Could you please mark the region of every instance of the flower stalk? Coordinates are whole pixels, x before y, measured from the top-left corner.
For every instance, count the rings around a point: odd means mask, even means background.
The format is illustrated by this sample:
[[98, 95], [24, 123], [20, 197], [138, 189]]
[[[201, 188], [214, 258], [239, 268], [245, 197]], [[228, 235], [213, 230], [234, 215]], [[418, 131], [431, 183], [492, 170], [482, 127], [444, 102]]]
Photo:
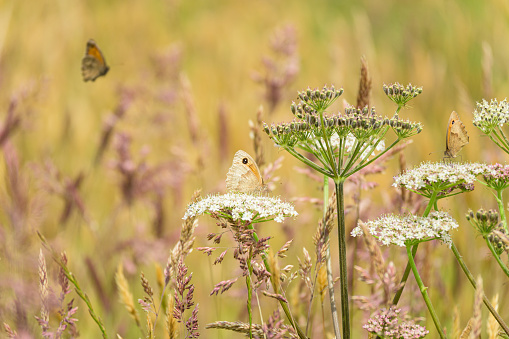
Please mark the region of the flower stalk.
[[[347, 178], [375, 161], [402, 140], [418, 133], [422, 130], [422, 126], [418, 123], [400, 120], [397, 113], [390, 119], [377, 115], [375, 109], [351, 107], [346, 108], [344, 114], [325, 115], [327, 108], [343, 93], [342, 89], [337, 90], [333, 87], [313, 90], [309, 89], [298, 93], [299, 103], [291, 105], [291, 111], [298, 120], [292, 122], [269, 126], [264, 123], [264, 130], [274, 142], [278, 146], [286, 150], [293, 156], [320, 173], [332, 179], [335, 183], [336, 199], [338, 215], [338, 238], [342, 319], [343, 339], [350, 339], [350, 321], [346, 253], [346, 234], [344, 214], [344, 183]], [[422, 88], [393, 84], [386, 94], [401, 107], [413, 98], [422, 92]], [[386, 149], [384, 138], [391, 128], [396, 134], [396, 140]], [[334, 323], [335, 310], [333, 293], [329, 293]], [[334, 326], [336, 338], [341, 338], [338, 329]], [[305, 157], [305, 153], [311, 153], [313, 157]], [[327, 269], [329, 276], [332, 270]], [[297, 149], [303, 150], [302, 154]]]
[[346, 234], [344, 212], [344, 181], [335, 181], [336, 198], [338, 215], [338, 235], [339, 253], [340, 275], [341, 301], [342, 316], [343, 338], [350, 338], [350, 322], [349, 301], [348, 286], [346, 252]]
[[[410, 258], [406, 266], [400, 283], [401, 287], [398, 290], [393, 299], [392, 304], [397, 305], [400, 299], [407, 281], [411, 269]], [[432, 208], [435, 205], [439, 191], [433, 191], [429, 201], [423, 214], [423, 217], [427, 217], [429, 214]], [[414, 258], [418, 249], [419, 243], [413, 245], [411, 250], [412, 258]]]
[[439, 320], [438, 317], [427, 292], [427, 287], [425, 287], [417, 269], [414, 259], [414, 255], [412, 252], [412, 245], [408, 244], [406, 247], [409, 262], [420, 291], [426, 304], [440, 337], [442, 339], [446, 338]]

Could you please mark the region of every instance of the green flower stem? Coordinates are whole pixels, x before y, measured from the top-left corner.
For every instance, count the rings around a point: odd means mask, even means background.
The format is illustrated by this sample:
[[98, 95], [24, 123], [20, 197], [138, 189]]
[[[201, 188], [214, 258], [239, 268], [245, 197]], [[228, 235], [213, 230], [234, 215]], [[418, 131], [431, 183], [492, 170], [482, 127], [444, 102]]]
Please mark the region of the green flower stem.
[[347, 271], [346, 244], [345, 214], [344, 205], [344, 179], [337, 179], [335, 181], [338, 227], [338, 241], [339, 253], [340, 275], [341, 301], [343, 334], [343, 339], [350, 339], [350, 325], [349, 302], [348, 288]]
[[485, 236], [485, 240], [487, 244], [487, 245], [504, 273], [505, 273], [508, 278], [509, 276], [509, 270], [507, 267], [500, 258], [500, 257], [493, 246], [493, 245]]
[[[467, 267], [463, 259], [453, 241], [451, 245], [451, 250], [452, 250], [459, 264], [467, 278], [473, 287], [477, 290], [477, 285], [474, 278], [472, 274]], [[498, 313], [494, 308], [484, 293], [483, 294], [483, 301], [485, 305], [501, 327], [508, 336], [509, 334], [509, 327], [505, 323]]]
[[251, 309], [252, 303], [252, 295], [251, 276], [252, 272], [251, 257], [251, 251], [250, 249], [250, 254], [247, 263], [249, 274], [246, 275], [246, 286], [248, 291], [247, 306], [249, 321], [249, 338], [251, 339], [253, 338], [252, 333], [252, 307]]
[[409, 263], [413, 272], [415, 278], [420, 290], [428, 309], [439, 334], [442, 339], [447, 338], [443, 332], [442, 327], [427, 292], [427, 287], [425, 287], [416, 267], [414, 259], [414, 255], [412, 252], [414, 246], [408, 245], [406, 246]]
[[[397, 305], [400, 299], [406, 284], [411, 269], [410, 260], [409, 260], [405, 268], [400, 284], [401, 286], [396, 293], [393, 299], [392, 304]], [[439, 190], [434, 190], [431, 196], [427, 206], [423, 214], [423, 217], [427, 217], [431, 211], [432, 207], [436, 205], [437, 197]], [[415, 257], [419, 244], [412, 245], [412, 261], [414, 256]]]
[[[327, 285], [330, 303], [332, 320], [333, 324], [334, 331], [336, 338], [341, 339], [340, 326], [339, 328], [338, 314], [334, 291], [334, 286], [332, 270], [330, 251], [330, 245], [326, 252], [326, 259], [327, 281]], [[325, 216], [327, 209], [328, 200], [329, 196], [329, 187], [328, 183], [329, 177], [324, 176], [323, 191], [323, 198], [324, 204], [323, 215]], [[324, 239], [324, 243], [328, 243], [329, 236], [327, 233], [327, 239]]]
[[78, 295], [86, 304], [90, 314], [93, 319], [99, 327], [101, 332], [104, 339], [107, 339], [108, 337], [106, 330], [100, 318], [96, 314], [94, 310], [91, 302], [87, 294], [83, 292], [78, 282], [74, 276], [69, 270], [66, 264], [62, 261], [58, 255], [54, 250], [48, 243], [46, 239], [42, 234], [37, 231], [37, 233], [43, 245], [51, 254], [54, 261], [61, 267], [63, 272], [69, 281], [75, 286], [75, 290]]
[[[393, 299], [392, 303], [393, 305], [397, 305], [400, 299], [407, 281], [411, 268], [410, 262], [408, 261], [403, 274], [402, 278], [400, 282], [400, 286], [401, 286], [396, 293]], [[412, 246], [412, 257], [415, 257], [419, 244], [416, 244]]]
[[[492, 141], [500, 148], [504, 151], [504, 152], [509, 153], [509, 147], [506, 141], [505, 143], [503, 139], [496, 130], [495, 132], [490, 133], [489, 136]], [[502, 134], [503, 136], [503, 134], [502, 130], [499, 129]], [[492, 136], [495, 135], [496, 139]], [[496, 140], [497, 138], [498, 140], [498, 141]], [[505, 140], [505, 135], [504, 138]]]
[[332, 173], [337, 170], [336, 169], [334, 165], [335, 165], [334, 158], [331, 159], [328, 152], [327, 145], [323, 145], [321, 140], [316, 140], [320, 147], [320, 150], [315, 150], [311, 147], [310, 147], [305, 150], [311, 153], [321, 162], [325, 169], [331, 173]]
[[497, 189], [497, 201], [499, 212], [500, 218], [503, 223], [505, 229], [508, 230], [508, 228], [506, 220], [505, 210], [504, 206], [503, 197], [502, 193], [503, 189], [499, 189], [498, 191]]
[[[334, 158], [332, 147], [330, 146], [329, 137], [327, 137], [326, 131], [324, 123], [323, 113], [323, 109], [319, 111], [321, 125], [322, 129], [323, 138], [325, 142], [326, 146], [326, 152], [329, 162], [331, 165], [335, 163]], [[339, 169], [333, 166], [332, 168], [334, 176], [337, 176], [338, 172]]]
[[[497, 127], [497, 128], [500, 134], [503, 139], [503, 141], [502, 141], [506, 148], [506, 149], [509, 148], [509, 141], [505, 135], [505, 134], [500, 126]], [[499, 135], [497, 132], [497, 137], [502, 140]]]
[[387, 147], [385, 151], [380, 153], [373, 158], [369, 161], [363, 164], [360, 164], [352, 170], [346, 174], [343, 174], [343, 177], [348, 177], [355, 173], [356, 172], [361, 170], [375, 161], [393, 147], [401, 140], [399, 138], [393, 142], [389, 147]]
[[340, 137], [339, 142], [339, 149], [337, 161], [337, 167], [340, 171], [343, 167], [343, 163], [346, 147], [345, 148], [346, 141], [346, 137]]
[[322, 174], [330, 177], [334, 174], [331, 172], [325, 170], [321, 167], [316, 164], [312, 161], [303, 156], [292, 148], [292, 147], [285, 146], [284, 148], [291, 154], [296, 158], [312, 168]]
[[[308, 338], [296, 322], [291, 313], [287, 304], [279, 299], [279, 302], [287, 318], [291, 325], [296, 331], [300, 339], [308, 339]], [[270, 281], [271, 279], [271, 284], [273, 288], [276, 293], [281, 293], [276, 282], [274, 276], [271, 271], [266, 251], [262, 255], [262, 261], [263, 259], [265, 269], [271, 274]], [[252, 223], [248, 223], [246, 228], [253, 230], [253, 239], [258, 242], [259, 238], [254, 230]]]
[[500, 126], [497, 127], [504, 140], [506, 145], [509, 145], [509, 141], [505, 135], [505, 134]]

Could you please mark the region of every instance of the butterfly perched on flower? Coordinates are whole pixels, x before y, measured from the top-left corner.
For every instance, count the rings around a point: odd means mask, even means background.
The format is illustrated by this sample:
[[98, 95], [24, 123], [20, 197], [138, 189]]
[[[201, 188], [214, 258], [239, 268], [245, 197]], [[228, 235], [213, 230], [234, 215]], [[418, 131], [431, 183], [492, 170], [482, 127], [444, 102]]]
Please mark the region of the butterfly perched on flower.
[[90, 39], [87, 43], [86, 47], [86, 51], [85, 55], [82, 60], [81, 72], [82, 72], [83, 81], [94, 81], [100, 76], [106, 75], [109, 70], [104, 57], [101, 51], [97, 45], [94, 40]]
[[252, 193], [259, 193], [266, 190], [266, 186], [263, 181], [260, 171], [256, 163], [252, 157], [244, 151], [240, 150], [235, 153], [232, 165], [227, 174], [226, 184], [227, 190], [231, 192]]
[[469, 142], [469, 137], [467, 133], [466, 129], [464, 125], [461, 121], [457, 113], [453, 111], [450, 116], [450, 117], [446, 134], [446, 149], [444, 153], [444, 158], [455, 158], [463, 147]]

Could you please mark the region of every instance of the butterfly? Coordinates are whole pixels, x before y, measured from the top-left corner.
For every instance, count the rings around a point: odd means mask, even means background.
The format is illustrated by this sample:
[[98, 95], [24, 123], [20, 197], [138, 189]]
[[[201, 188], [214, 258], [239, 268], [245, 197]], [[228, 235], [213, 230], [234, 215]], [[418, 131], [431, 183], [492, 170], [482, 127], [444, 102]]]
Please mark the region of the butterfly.
[[453, 111], [450, 116], [447, 130], [446, 139], [446, 149], [444, 153], [444, 158], [455, 158], [463, 147], [469, 142], [469, 137], [467, 133], [466, 129], [464, 125], [461, 121], [457, 113]]
[[83, 57], [82, 62], [81, 70], [83, 79], [85, 82], [90, 80], [93, 81], [100, 76], [106, 75], [109, 70], [104, 57], [101, 51], [97, 45], [94, 40], [90, 39], [87, 43], [85, 56]]
[[266, 186], [263, 181], [259, 168], [253, 158], [247, 153], [245, 151], [239, 150], [235, 154], [232, 165], [227, 173], [226, 186], [228, 191], [232, 192], [251, 193], [255, 193], [264, 191]]

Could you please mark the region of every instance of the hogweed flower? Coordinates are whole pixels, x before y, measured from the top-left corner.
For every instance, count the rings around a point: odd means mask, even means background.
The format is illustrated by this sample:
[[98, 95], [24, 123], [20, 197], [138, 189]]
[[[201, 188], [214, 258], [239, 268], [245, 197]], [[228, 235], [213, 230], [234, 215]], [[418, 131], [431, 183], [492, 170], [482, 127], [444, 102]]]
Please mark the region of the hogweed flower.
[[505, 227], [503, 222], [499, 222], [499, 215], [497, 211], [493, 210], [486, 211], [481, 208], [475, 213], [470, 209], [466, 215], [466, 218], [473, 227], [486, 239], [492, 244], [498, 255], [509, 249], [509, 244], [505, 244], [503, 241], [503, 236], [507, 234]]
[[[448, 232], [460, 226], [447, 212], [438, 212], [434, 211], [427, 217], [421, 217], [413, 215], [408, 215], [404, 216], [391, 214], [385, 215], [374, 221], [369, 221], [364, 223], [372, 235], [385, 245], [391, 245], [406, 246], [437, 239], [449, 245], [451, 244], [451, 239]], [[355, 237], [363, 234], [362, 228], [359, 225], [352, 230], [351, 235]]]
[[487, 165], [483, 178], [487, 186], [497, 191], [502, 190], [509, 187], [509, 165], [503, 165], [496, 163], [498, 164]]
[[488, 240], [492, 243], [494, 248], [498, 255], [501, 255], [504, 251], [509, 253], [509, 237], [508, 233], [505, 229], [505, 228], [498, 226], [494, 231], [488, 235]]
[[276, 197], [258, 196], [242, 193], [228, 193], [223, 195], [210, 195], [203, 199], [190, 204], [187, 209], [183, 218], [185, 219], [203, 214], [207, 214], [224, 218], [231, 222], [244, 221], [252, 223], [266, 222], [272, 220], [281, 223], [288, 217], [296, 217], [298, 214], [291, 203], [281, 201], [281, 199]]
[[424, 327], [416, 324], [410, 321], [399, 323], [398, 317], [401, 310], [392, 305], [389, 309], [382, 309], [373, 315], [363, 327], [364, 329], [373, 334], [383, 338], [406, 339], [416, 339], [425, 337], [430, 332]]
[[509, 153], [509, 142], [501, 128], [509, 121], [509, 102], [505, 99], [499, 103], [497, 99], [493, 99], [489, 102], [483, 98], [482, 102], [477, 102], [474, 112], [474, 117], [473, 124], [485, 134], [489, 136], [492, 141], [503, 150], [507, 153]]
[[466, 218], [475, 229], [484, 237], [485, 237], [495, 229], [499, 224], [499, 217], [498, 212], [494, 210], [490, 210], [486, 212], [485, 210], [481, 208], [475, 213], [470, 209], [466, 215]]
[[489, 102], [483, 98], [482, 102], [477, 102], [476, 107], [474, 111], [474, 117], [473, 124], [478, 128], [484, 133], [488, 135], [498, 128], [509, 122], [509, 102], [505, 99], [499, 103], [497, 99], [493, 99]]
[[406, 87], [398, 83], [397, 83], [386, 85], [385, 83], [383, 86], [383, 90], [387, 97], [398, 105], [398, 111], [407, 104], [407, 103], [418, 95], [422, 93], [422, 87], [416, 87], [410, 84], [406, 86]]
[[[422, 128], [421, 124], [405, 120], [401, 120], [396, 115], [391, 119], [377, 115], [375, 108], [361, 108], [352, 107], [346, 108], [344, 114], [325, 115], [326, 109], [343, 93], [342, 89], [336, 90], [333, 86], [329, 88], [325, 87], [321, 90], [314, 90], [308, 89], [298, 94], [299, 103], [292, 103], [291, 110], [296, 118], [293, 122], [268, 125], [264, 123], [264, 130], [278, 147], [282, 147], [298, 159], [325, 175], [334, 179], [346, 178], [367, 165], [384, 153], [402, 139], [410, 137], [421, 132]], [[391, 128], [398, 138], [390, 147], [385, 148], [384, 137]], [[318, 159], [317, 163], [301, 154], [296, 149], [311, 153]], [[376, 150], [380, 154], [373, 154]]]
[[395, 177], [393, 187], [403, 187], [413, 192], [429, 198], [434, 194], [438, 194], [437, 198], [439, 199], [474, 190], [474, 183], [478, 175], [485, 173], [486, 169], [486, 165], [478, 163], [456, 163], [434, 162], [426, 162]]

